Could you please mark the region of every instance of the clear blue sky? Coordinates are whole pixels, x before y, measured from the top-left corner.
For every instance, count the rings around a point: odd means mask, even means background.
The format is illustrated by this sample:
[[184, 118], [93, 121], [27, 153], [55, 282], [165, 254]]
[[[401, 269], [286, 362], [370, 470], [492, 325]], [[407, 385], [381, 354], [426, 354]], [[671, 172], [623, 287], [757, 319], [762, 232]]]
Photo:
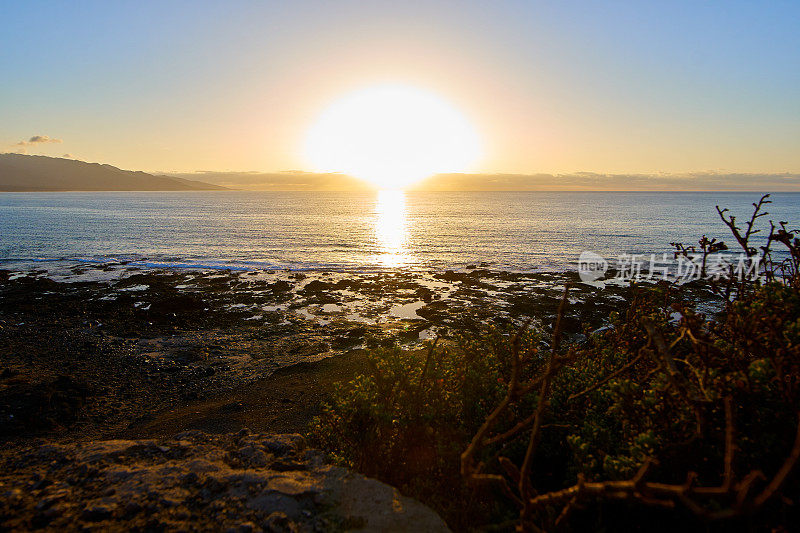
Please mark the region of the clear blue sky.
[[[349, 90], [383, 80], [407, 82], [439, 93], [464, 112], [485, 138], [486, 156], [479, 170], [518, 172], [670, 172], [723, 169], [733, 171], [800, 171], [800, 2], [329, 2], [32, 2], [4, 2], [0, 8], [0, 151], [22, 150], [51, 155], [71, 154], [79, 158], [146, 170], [280, 170], [304, 167], [299, 147], [305, 132], [328, 103]], [[46, 135], [64, 142], [16, 145], [34, 135]]]

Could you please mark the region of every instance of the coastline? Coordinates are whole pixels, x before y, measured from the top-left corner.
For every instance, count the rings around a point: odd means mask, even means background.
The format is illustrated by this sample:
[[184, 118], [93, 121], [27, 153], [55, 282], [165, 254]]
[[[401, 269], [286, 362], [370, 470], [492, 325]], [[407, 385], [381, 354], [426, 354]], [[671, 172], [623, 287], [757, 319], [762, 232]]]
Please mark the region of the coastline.
[[[414, 350], [430, 339], [468, 332], [488, 323], [512, 329], [531, 317], [539, 327], [549, 328], [565, 283], [577, 281], [571, 273], [513, 273], [475, 268], [463, 271], [352, 273], [339, 272], [203, 271], [128, 268], [114, 269], [99, 265], [75, 265], [68, 274], [54, 276], [42, 271], [0, 271], [0, 334], [3, 338], [0, 401], [4, 440], [14, 442], [45, 435], [65, 440], [139, 436], [158, 431], [159, 421], [198, 405], [211, 416], [235, 413], [227, 419], [266, 430], [301, 431], [334, 383], [333, 375], [346, 380], [358, 371], [365, 347], [396, 344]], [[626, 287], [600, 289], [578, 284], [571, 292], [567, 331], [579, 336], [584, 326], [594, 329], [605, 326], [608, 314], [625, 301]], [[276, 413], [274, 426], [264, 421], [266, 410], [247, 411], [260, 394]], [[215, 427], [201, 417], [177, 417], [187, 430], [191, 419], [207, 430]], [[278, 392], [287, 385], [293, 387], [299, 402]], [[43, 398], [54, 396], [62, 399], [55, 404]]]

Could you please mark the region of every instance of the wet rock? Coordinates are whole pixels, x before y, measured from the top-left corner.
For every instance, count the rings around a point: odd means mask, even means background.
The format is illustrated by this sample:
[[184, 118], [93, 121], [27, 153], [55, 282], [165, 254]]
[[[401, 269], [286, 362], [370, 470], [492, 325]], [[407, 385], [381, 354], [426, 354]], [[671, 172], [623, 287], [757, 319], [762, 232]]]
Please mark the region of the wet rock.
[[331, 290], [334, 286], [333, 284], [317, 280], [313, 280], [304, 286], [301, 292], [308, 293], [315, 293], [327, 291]]
[[432, 290], [426, 287], [420, 287], [416, 292], [416, 296], [421, 300], [429, 304], [436, 297], [436, 293]]
[[459, 272], [455, 272], [451, 270], [448, 270], [443, 273], [436, 274], [435, 277], [444, 281], [455, 282], [459, 282], [464, 285], [471, 286], [480, 286], [487, 285], [480, 281], [480, 277], [486, 274], [487, 271], [475, 270], [468, 273]]
[[435, 324], [443, 324], [450, 321], [452, 314], [452, 303], [445, 301], [435, 301], [422, 307], [416, 311], [417, 315]]
[[270, 291], [274, 293], [280, 294], [281, 293], [285, 293], [291, 290], [293, 285], [289, 281], [280, 280], [268, 285]]
[[160, 315], [186, 313], [191, 313], [203, 310], [204, 306], [203, 300], [196, 296], [188, 294], [178, 294], [171, 297], [166, 297], [152, 302], [149, 311], [152, 314]]

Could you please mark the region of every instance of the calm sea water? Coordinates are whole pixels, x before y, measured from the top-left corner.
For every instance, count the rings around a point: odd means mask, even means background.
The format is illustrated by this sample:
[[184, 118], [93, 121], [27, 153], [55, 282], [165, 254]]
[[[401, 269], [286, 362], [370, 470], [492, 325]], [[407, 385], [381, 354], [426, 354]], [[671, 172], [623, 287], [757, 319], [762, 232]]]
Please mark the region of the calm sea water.
[[[720, 237], [733, 244], [713, 206], [728, 206], [742, 221], [753, 211], [750, 204], [760, 196], [754, 193], [589, 193], [561, 192], [507, 193], [461, 193], [161, 192], [123, 193], [0, 193], [0, 266], [29, 261], [133, 261], [137, 263], [178, 266], [299, 269], [454, 268], [483, 263], [493, 268], [514, 270], [571, 269], [582, 251], [591, 250], [611, 258], [623, 253], [660, 253], [668, 250], [671, 241], [695, 242], [701, 234]], [[800, 224], [800, 193], [775, 193], [768, 218]]]

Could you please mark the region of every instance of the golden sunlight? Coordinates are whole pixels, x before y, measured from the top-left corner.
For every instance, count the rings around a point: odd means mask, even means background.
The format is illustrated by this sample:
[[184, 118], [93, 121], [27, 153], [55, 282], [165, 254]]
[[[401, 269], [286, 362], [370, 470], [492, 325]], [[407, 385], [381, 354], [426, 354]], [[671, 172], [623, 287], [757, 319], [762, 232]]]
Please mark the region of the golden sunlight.
[[375, 213], [376, 217], [375, 229], [377, 242], [380, 250], [378, 260], [381, 265], [388, 267], [397, 267], [410, 263], [410, 255], [407, 248], [407, 238], [408, 234], [405, 198], [405, 193], [401, 190], [382, 190], [377, 193]]
[[308, 134], [305, 147], [305, 157], [316, 171], [345, 173], [369, 182], [381, 189], [399, 189], [437, 173], [469, 171], [481, 156], [481, 143], [476, 130], [460, 111], [438, 96], [411, 86], [390, 84], [371, 87], [355, 92], [333, 103], [319, 118]]

